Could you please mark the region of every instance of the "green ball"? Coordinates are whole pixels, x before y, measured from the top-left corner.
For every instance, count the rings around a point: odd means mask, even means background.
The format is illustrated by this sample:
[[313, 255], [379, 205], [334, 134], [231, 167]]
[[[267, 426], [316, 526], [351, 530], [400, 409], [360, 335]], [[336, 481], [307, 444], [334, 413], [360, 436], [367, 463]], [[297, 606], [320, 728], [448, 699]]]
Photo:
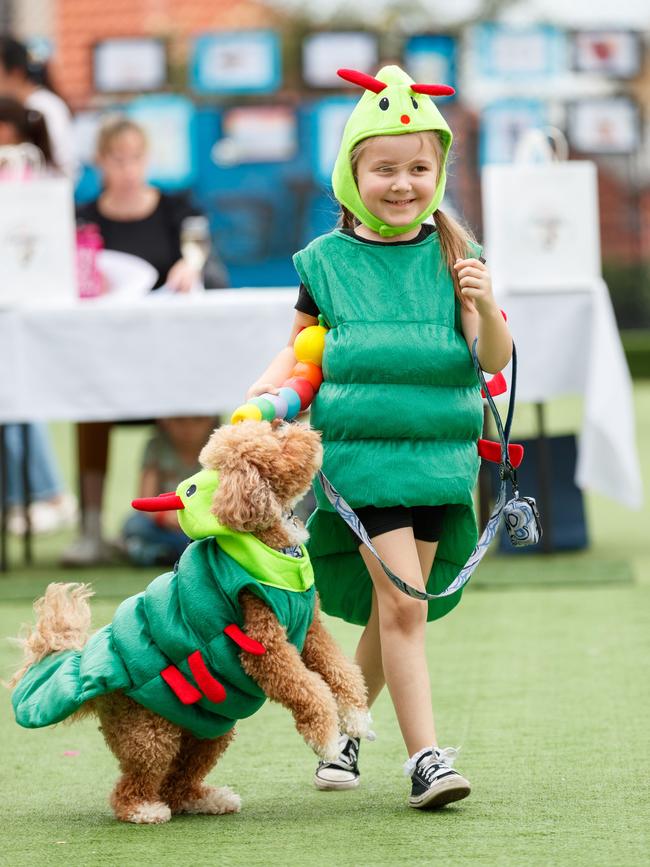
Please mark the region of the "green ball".
[[275, 406], [269, 401], [262, 397], [256, 397], [248, 401], [248, 402], [258, 407], [262, 414], [262, 420], [271, 421], [275, 418]]

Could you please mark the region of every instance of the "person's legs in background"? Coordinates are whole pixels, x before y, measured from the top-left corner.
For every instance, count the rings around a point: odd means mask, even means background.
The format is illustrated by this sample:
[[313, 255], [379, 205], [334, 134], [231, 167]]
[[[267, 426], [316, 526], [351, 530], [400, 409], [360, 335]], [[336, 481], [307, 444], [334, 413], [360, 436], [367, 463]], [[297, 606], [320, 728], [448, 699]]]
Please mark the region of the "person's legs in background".
[[79, 484], [82, 511], [81, 534], [63, 554], [61, 563], [65, 566], [83, 566], [110, 562], [115, 559], [114, 549], [104, 541], [102, 534], [102, 504], [108, 459], [109, 439], [112, 422], [84, 422], [77, 425]]
[[[36, 533], [52, 532], [73, 526], [77, 518], [77, 502], [73, 495], [65, 491], [54, 452], [51, 445], [48, 429], [44, 423], [31, 423], [26, 426], [27, 431], [30, 514], [31, 530]], [[10, 506], [8, 521], [9, 532], [21, 535], [26, 529], [24, 505], [25, 495], [23, 480], [23, 425], [12, 424], [5, 427], [5, 438], [8, 455], [7, 474], [8, 502]]]
[[123, 543], [127, 555], [133, 564], [141, 566], [162, 565], [172, 566], [181, 555], [190, 540], [179, 528], [174, 529], [158, 524], [154, 518], [142, 513], [136, 513], [129, 516], [124, 525], [122, 532]]

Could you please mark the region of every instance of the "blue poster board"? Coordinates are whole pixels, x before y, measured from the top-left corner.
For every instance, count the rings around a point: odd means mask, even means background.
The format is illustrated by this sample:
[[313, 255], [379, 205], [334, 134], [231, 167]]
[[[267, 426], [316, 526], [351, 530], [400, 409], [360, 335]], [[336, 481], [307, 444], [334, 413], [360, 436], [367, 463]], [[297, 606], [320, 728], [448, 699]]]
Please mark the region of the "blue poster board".
[[457, 43], [453, 37], [444, 35], [418, 35], [410, 38], [407, 42], [404, 49], [404, 67], [416, 82], [428, 84], [445, 84], [457, 89]]
[[546, 78], [566, 72], [568, 68], [568, 47], [566, 34], [557, 28], [547, 25], [538, 25], [523, 27], [515, 27], [494, 23], [477, 25], [472, 34], [472, 54], [475, 60], [477, 74], [482, 77], [499, 78], [506, 80], [538, 79]]
[[547, 124], [547, 106], [542, 100], [505, 99], [491, 104], [485, 107], [481, 115], [479, 152], [481, 165], [492, 163], [507, 163], [512, 162], [517, 143], [522, 134], [529, 129], [542, 127]]

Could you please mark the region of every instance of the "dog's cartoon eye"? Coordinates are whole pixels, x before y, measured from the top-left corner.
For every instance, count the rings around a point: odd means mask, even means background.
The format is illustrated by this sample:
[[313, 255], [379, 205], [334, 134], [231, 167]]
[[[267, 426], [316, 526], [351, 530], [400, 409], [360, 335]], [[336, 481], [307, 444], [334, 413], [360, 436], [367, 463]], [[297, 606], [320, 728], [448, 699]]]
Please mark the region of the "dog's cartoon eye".
[[382, 111], [386, 111], [389, 107], [389, 102], [388, 98], [384, 97], [379, 101], [379, 106]]
[[418, 104], [416, 100], [412, 97], [411, 96], [411, 101], [414, 109], [416, 109], [418, 108]]
[[196, 493], [197, 489], [197, 488], [196, 484], [191, 484], [188, 488], [185, 493], [185, 497], [190, 497]]

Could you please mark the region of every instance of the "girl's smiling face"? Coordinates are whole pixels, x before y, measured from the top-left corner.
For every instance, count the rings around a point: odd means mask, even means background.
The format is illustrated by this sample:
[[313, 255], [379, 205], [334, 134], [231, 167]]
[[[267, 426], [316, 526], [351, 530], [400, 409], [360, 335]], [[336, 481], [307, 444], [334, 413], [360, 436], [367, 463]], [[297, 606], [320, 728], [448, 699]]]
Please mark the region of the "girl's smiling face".
[[388, 225], [404, 226], [414, 221], [430, 204], [436, 191], [439, 164], [438, 151], [430, 134], [411, 133], [368, 138], [361, 143], [355, 169], [358, 190], [363, 203], [370, 212]]

